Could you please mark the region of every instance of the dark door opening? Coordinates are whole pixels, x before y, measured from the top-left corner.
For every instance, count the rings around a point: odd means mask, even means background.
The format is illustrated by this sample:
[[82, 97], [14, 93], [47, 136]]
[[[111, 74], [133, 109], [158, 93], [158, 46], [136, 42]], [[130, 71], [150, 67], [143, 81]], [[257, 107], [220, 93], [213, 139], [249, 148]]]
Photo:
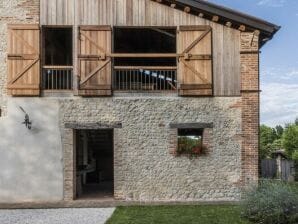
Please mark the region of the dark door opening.
[[108, 198], [113, 197], [114, 186], [113, 163], [113, 132], [112, 128], [107, 130], [78, 130], [76, 136], [77, 140], [76, 153], [76, 194], [77, 198], [81, 199], [85, 199]]

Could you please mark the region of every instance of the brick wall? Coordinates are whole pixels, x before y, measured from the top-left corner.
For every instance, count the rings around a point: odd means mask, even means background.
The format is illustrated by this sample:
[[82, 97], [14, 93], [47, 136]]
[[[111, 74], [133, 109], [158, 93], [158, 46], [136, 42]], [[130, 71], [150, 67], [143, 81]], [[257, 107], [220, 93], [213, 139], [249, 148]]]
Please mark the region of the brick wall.
[[258, 159], [259, 137], [259, 54], [258, 37], [252, 33], [241, 33], [241, 81], [242, 103], [242, 147], [241, 151], [242, 171], [242, 176], [241, 181], [244, 186], [254, 183], [258, 180]]

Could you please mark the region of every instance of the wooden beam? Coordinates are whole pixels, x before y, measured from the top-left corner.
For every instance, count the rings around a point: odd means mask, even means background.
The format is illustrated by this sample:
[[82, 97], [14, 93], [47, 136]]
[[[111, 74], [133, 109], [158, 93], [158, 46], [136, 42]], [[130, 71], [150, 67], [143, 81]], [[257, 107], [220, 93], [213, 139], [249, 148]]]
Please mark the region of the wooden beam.
[[39, 30], [39, 25], [37, 24], [8, 24], [7, 27], [8, 29], [19, 30]]
[[212, 89], [212, 85], [210, 84], [181, 84], [180, 87], [180, 89], [185, 90], [190, 90], [205, 89]]
[[186, 6], [184, 9], [184, 12], [189, 13], [191, 11], [190, 7]]
[[260, 35], [260, 31], [259, 30], [255, 30], [254, 33], [254, 35], [259, 36]]
[[137, 54], [131, 53], [113, 53], [109, 55], [106, 55], [115, 58], [174, 58], [179, 56], [178, 54], [174, 53], [148, 53], [140, 54], [142, 53]]
[[245, 25], [240, 25], [238, 29], [243, 32], [247, 29], [246, 28]]
[[214, 22], [218, 22], [219, 20], [219, 16], [216, 16], [216, 15], [212, 17], [212, 21]]
[[114, 69], [121, 70], [139, 70], [141, 69], [146, 70], [176, 70], [177, 68], [177, 66], [114, 66]]
[[233, 26], [232, 25], [232, 22], [226, 22], [226, 26], [229, 27]]

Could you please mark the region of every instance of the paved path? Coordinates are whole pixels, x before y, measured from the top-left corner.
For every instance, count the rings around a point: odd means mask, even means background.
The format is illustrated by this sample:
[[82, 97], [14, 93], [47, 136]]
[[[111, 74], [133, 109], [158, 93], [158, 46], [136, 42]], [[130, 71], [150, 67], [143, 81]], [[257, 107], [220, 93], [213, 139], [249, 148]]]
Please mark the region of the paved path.
[[115, 208], [79, 208], [77, 209], [36, 209], [4, 210], [0, 210], [0, 224], [104, 224], [106, 221], [113, 213]]

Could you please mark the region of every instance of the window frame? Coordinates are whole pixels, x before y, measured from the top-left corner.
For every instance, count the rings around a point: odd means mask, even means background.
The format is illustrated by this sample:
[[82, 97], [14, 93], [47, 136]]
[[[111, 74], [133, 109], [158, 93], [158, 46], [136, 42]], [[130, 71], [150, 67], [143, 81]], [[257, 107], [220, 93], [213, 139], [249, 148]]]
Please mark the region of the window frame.
[[[204, 128], [177, 128], [177, 143], [176, 152], [178, 155], [182, 155], [199, 156], [203, 154], [204, 154]], [[200, 144], [192, 147], [192, 149], [191, 149], [182, 150], [178, 147], [181, 147], [181, 144], [179, 143], [180, 137], [189, 137], [192, 136], [199, 136]], [[197, 132], [200, 134], [191, 135], [190, 133], [189, 135], [185, 134], [186, 135], [178, 133], [181, 131], [185, 131], [188, 130], [195, 132]], [[195, 151], [193, 148], [196, 148], [194, 147], [198, 148]]]
[[[118, 92], [174, 92], [178, 93], [178, 62], [179, 64], [178, 57], [178, 35], [176, 35], [176, 52], [174, 53], [153, 53], [149, 54], [143, 53], [115, 53], [114, 44], [115, 46], [115, 34], [116, 33], [112, 32], [112, 58], [112, 87], [113, 91]], [[133, 68], [136, 69], [142, 69], [151, 71], [152, 70], [161, 70], [163, 69], [171, 71], [172, 70], [175, 74], [176, 85], [171, 86], [172, 90], [159, 89], [155, 90], [149, 89], [144, 90], [140, 89], [135, 90], [129, 89], [123, 89], [125, 90], [119, 89], [121, 88], [116, 89], [114, 79], [115, 81], [115, 72], [118, 70], [123, 69], [126, 71]], [[161, 57], [176, 58], [176, 66], [115, 66], [114, 59], [120, 57], [124, 58], [128, 56], [129, 57], [141, 57], [145, 55], [147, 56], [145, 57], [152, 58], [159, 58]], [[172, 29], [176, 31], [177, 34], [178, 30], [178, 26], [125, 26], [122, 25], [118, 26], [114, 26], [112, 27], [113, 31], [116, 29], [148, 29], [152, 28], [157, 29]]]
[[[76, 65], [76, 60], [74, 59], [78, 56], [76, 56], [76, 48], [75, 44], [76, 42], [74, 33], [74, 29], [75, 29], [73, 25], [41, 25], [40, 28], [40, 53], [41, 57], [40, 70], [41, 90], [44, 93], [49, 93], [70, 92], [74, 90], [74, 69]], [[60, 65], [46, 65], [45, 62], [45, 55], [46, 51], [45, 44], [45, 30], [48, 29], [68, 29], [66, 28], [71, 29], [72, 47], [72, 65], [58, 66]], [[69, 70], [71, 71], [71, 81], [68, 89], [60, 89], [59, 88], [55, 89], [49, 89], [45, 88], [44, 83], [44, 76], [43, 78], [44, 73], [44, 69], [48, 69]]]

